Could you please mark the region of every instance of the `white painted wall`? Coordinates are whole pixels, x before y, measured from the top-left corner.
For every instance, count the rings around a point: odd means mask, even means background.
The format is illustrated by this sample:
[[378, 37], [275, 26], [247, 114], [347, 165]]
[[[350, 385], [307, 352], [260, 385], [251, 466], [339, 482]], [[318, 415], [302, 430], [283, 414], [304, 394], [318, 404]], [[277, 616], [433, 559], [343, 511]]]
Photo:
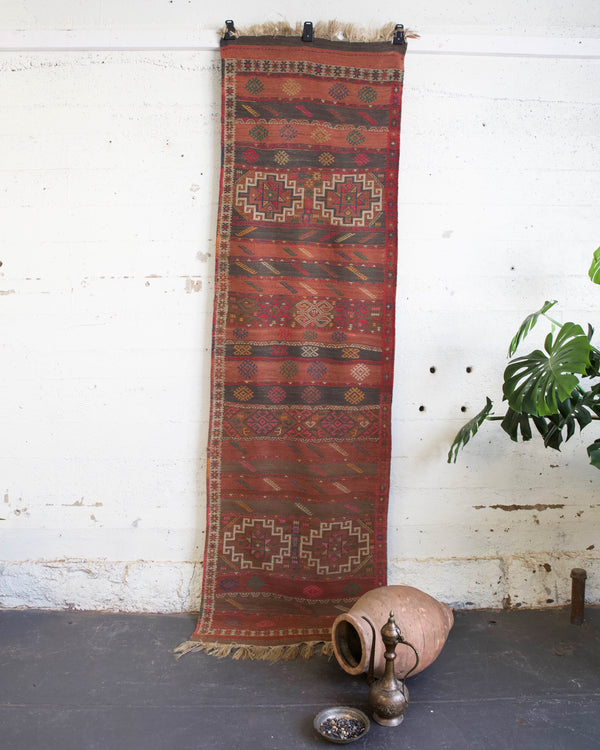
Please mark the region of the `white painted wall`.
[[[63, 607], [174, 612], [198, 607], [205, 514], [204, 478], [219, 137], [219, 56], [215, 50], [0, 51], [0, 518], [0, 607]], [[96, 31], [135, 48], [142, 32], [160, 32], [183, 47], [195, 31], [202, 40], [228, 17], [240, 25], [279, 19], [315, 21], [335, 17], [365, 25], [399, 21], [423, 35], [409, 46], [402, 127], [397, 361], [390, 526], [390, 583], [410, 583], [455, 606], [555, 606], [569, 601], [571, 567], [588, 569], [588, 601], [600, 602], [600, 474], [589, 466], [579, 438], [560, 453], [513, 445], [494, 424], [451, 466], [444, 459], [456, 429], [491, 396], [500, 402], [500, 379], [507, 343], [523, 317], [549, 298], [559, 298], [564, 319], [598, 323], [599, 291], [585, 277], [592, 251], [600, 244], [600, 7], [596, 0], [574, 2], [515, 0], [373, 2], [331, 2], [325, 15], [316, 0], [304, 2], [301, 19], [290, 0], [264, 0], [259, 8], [231, 0], [224, 12], [197, 0], [107, 0], [103, 2], [23, 0], [0, 7], [0, 39], [33, 39], [36, 32], [71, 29], [74, 36]], [[440, 54], [465, 34], [468, 48], [491, 54]], [[437, 52], [422, 52], [443, 36], [450, 40]], [[510, 512], [494, 506], [531, 506]], [[509, 53], [525, 43], [526, 56]]]

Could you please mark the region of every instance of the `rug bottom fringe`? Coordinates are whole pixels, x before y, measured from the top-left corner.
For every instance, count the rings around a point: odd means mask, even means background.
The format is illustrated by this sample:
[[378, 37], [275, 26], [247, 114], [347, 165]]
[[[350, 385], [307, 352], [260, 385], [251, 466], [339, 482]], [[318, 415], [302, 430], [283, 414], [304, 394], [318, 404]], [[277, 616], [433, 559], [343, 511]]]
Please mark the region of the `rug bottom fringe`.
[[193, 652], [203, 652], [218, 658], [224, 658], [230, 656], [234, 659], [262, 660], [271, 662], [284, 661], [289, 661], [299, 657], [307, 659], [318, 653], [329, 657], [333, 656], [333, 642], [316, 641], [270, 646], [243, 644], [210, 642], [201, 642], [188, 640], [179, 645], [174, 651], [178, 658]]

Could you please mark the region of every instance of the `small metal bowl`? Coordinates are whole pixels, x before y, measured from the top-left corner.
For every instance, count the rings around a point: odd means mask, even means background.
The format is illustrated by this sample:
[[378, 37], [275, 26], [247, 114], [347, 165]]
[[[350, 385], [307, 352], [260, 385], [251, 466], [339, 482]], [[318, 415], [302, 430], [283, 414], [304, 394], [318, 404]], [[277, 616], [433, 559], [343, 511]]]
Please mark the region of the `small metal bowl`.
[[[370, 722], [366, 714], [362, 711], [352, 707], [340, 706], [324, 709], [315, 716], [313, 723], [315, 729], [320, 736], [331, 742], [339, 744], [346, 744], [361, 738], [370, 730]], [[322, 724], [329, 719], [353, 719], [359, 721], [363, 725], [363, 729], [359, 735], [349, 738], [336, 738], [325, 734], [321, 728]]]

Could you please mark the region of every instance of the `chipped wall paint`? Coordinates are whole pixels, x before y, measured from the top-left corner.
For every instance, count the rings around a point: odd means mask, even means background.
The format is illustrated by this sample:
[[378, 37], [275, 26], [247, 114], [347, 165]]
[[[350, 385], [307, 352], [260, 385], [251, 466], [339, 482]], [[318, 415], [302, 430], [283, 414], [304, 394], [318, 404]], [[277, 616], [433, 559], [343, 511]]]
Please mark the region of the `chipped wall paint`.
[[200, 292], [202, 289], [202, 279], [187, 278], [185, 284], [185, 290], [187, 293]]
[[[1, 201], [4, 242], [0, 259], [0, 344], [3, 353], [0, 454], [0, 606], [177, 612], [198, 608], [205, 524], [205, 465], [215, 233], [219, 182], [220, 68], [217, 51], [105, 51], [0, 53], [0, 92], [7, 114], [3, 128]], [[491, 423], [452, 466], [444, 459], [457, 428], [481, 407], [487, 394], [499, 403], [505, 349], [521, 319], [548, 298], [560, 299], [559, 315], [586, 323], [598, 308], [598, 291], [584, 279], [590, 255], [599, 242], [597, 196], [600, 192], [600, 60], [532, 57], [407, 55], [400, 170], [398, 310], [389, 535], [389, 582], [415, 585], [455, 607], [559, 606], [569, 602], [571, 567], [587, 569], [587, 601], [600, 602], [598, 473], [588, 465], [578, 437], [559, 454], [547, 452], [537, 443], [516, 447]], [[395, 18], [422, 33], [597, 37], [597, 2], [547, 3], [542, 11], [521, 0], [510, 6], [486, 0], [480, 10], [490, 27], [475, 22], [471, 3], [408, 3], [379, 5], [374, 25]], [[195, 3], [158, 3], [149, 17], [138, 0], [125, 4], [107, 0], [101, 7], [67, 0], [59, 9], [36, 0], [0, 9], [1, 28], [137, 28], [140, 16], [158, 28], [221, 27], [222, 16]], [[286, 0], [267, 0], [255, 9], [232, 0], [227, 14], [250, 25], [274, 14], [296, 20], [296, 9]], [[353, 1], [337, 8], [349, 21], [364, 22], [363, 6]], [[322, 7], [308, 0], [302, 12], [319, 21]]]
[[202, 566], [191, 563], [155, 562], [151, 565], [143, 561], [125, 563], [121, 562], [93, 561], [76, 559], [11, 563], [0, 563], [0, 575], [2, 579], [2, 606], [14, 608], [61, 608], [134, 612], [182, 612], [182, 602], [188, 610], [197, 610], [199, 606], [199, 596]]

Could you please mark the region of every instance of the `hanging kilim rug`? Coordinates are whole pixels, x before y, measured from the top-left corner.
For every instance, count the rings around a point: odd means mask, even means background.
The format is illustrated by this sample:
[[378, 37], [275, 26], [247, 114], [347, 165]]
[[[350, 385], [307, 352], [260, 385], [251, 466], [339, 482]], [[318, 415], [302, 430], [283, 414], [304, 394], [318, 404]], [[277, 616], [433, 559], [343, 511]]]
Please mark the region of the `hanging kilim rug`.
[[245, 36], [222, 42], [222, 162], [212, 354], [207, 527], [202, 609], [196, 631], [180, 651], [198, 648], [217, 655], [275, 659], [311, 654], [317, 644], [330, 643], [332, 620], [366, 591], [386, 584], [386, 532], [389, 477], [397, 237], [397, 179], [404, 44], [325, 41], [304, 42], [298, 37]]

